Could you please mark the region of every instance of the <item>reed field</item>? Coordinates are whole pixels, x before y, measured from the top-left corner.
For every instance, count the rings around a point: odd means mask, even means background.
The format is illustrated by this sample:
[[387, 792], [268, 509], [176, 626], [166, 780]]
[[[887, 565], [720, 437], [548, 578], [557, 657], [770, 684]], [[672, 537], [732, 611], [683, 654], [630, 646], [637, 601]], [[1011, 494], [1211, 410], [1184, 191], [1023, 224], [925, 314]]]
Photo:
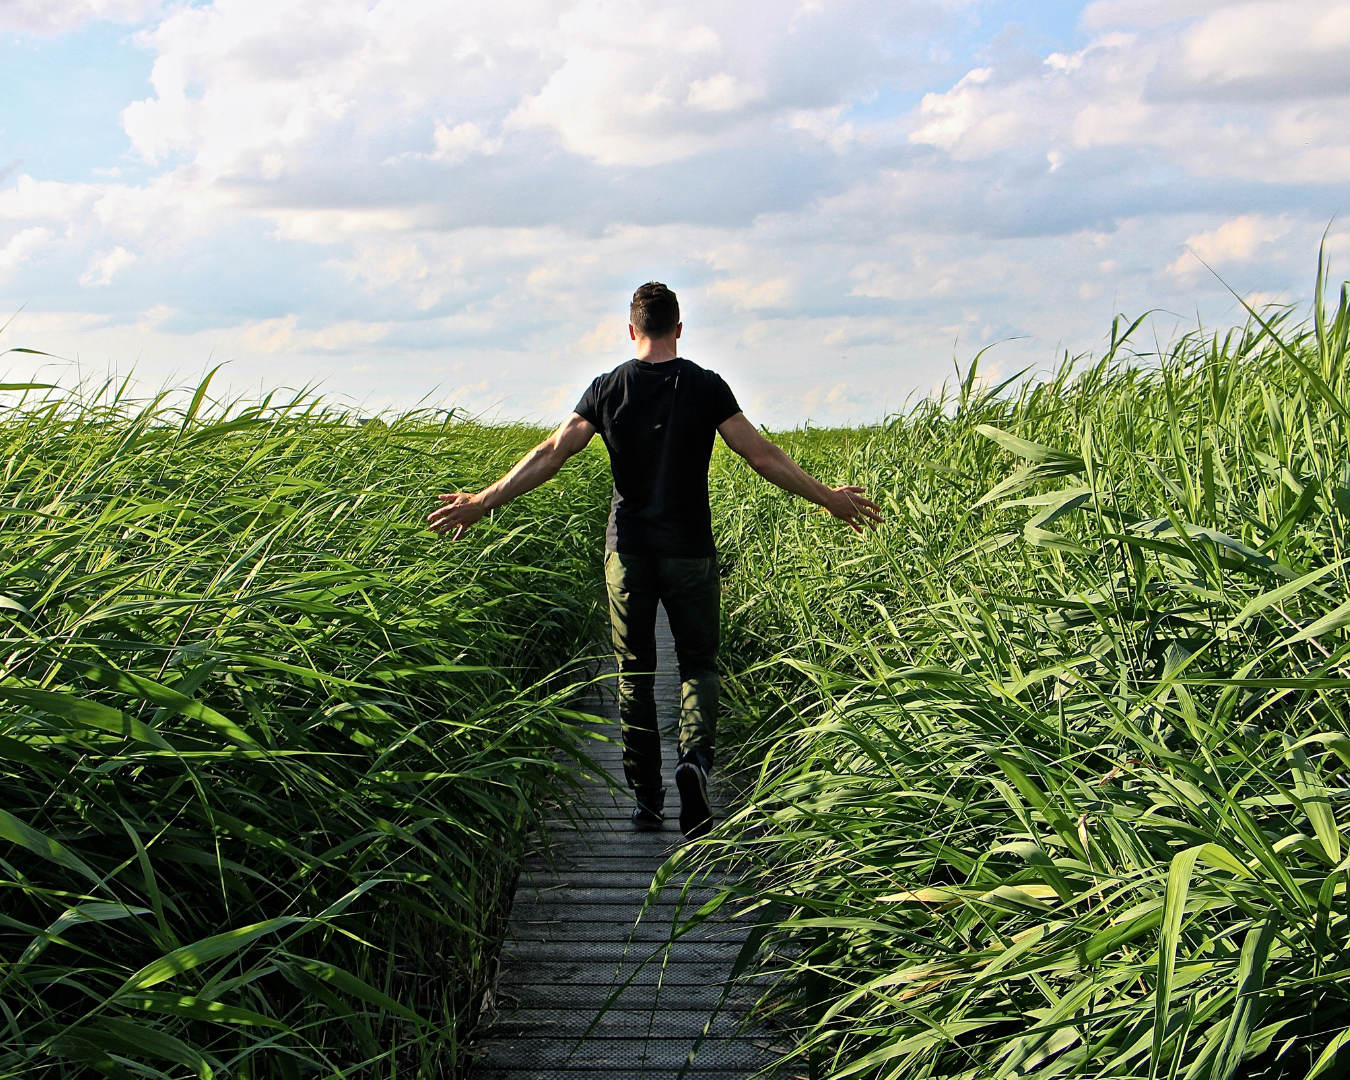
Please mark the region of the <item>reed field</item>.
[[[1344, 289], [1301, 322], [1292, 310], [1254, 311], [1245, 326], [1148, 345], [1145, 326], [1117, 321], [1101, 357], [1068, 359], [1049, 377], [986, 382], [972, 364], [951, 392], [869, 429], [800, 431], [775, 438], [827, 483], [863, 483], [887, 512], [884, 528], [860, 537], [759, 480], [724, 447], [713, 456], [713, 504], [726, 584], [722, 758], [745, 797], [709, 839], [682, 849], [660, 874], [736, 862], [741, 876], [687, 922], [732, 904], [757, 924], [736, 966], [765, 989], [757, 1015], [788, 1039], [801, 1077], [886, 1080], [1095, 1077], [1204, 1080], [1342, 1075], [1350, 1066], [1350, 453], [1350, 306]], [[599, 440], [551, 483], [451, 544], [424, 531], [434, 494], [490, 482], [540, 438], [539, 430], [421, 413], [371, 423], [306, 395], [250, 403], [213, 400], [207, 380], [195, 394], [133, 402], [113, 386], [78, 392], [0, 389], [0, 613], [6, 635], [0, 701], [0, 1077], [458, 1077], [504, 923], [523, 841], [545, 802], [564, 801], [582, 751], [574, 710], [583, 661], [603, 640], [600, 574], [609, 473]]]
[[1013, 387], [981, 384], [973, 366], [952, 393], [869, 430], [798, 432], [783, 444], [827, 483], [864, 483], [888, 512], [884, 529], [860, 538], [752, 479], [730, 455], [720, 455], [714, 482], [720, 542], [734, 565], [727, 579], [729, 704], [748, 801], [695, 858], [736, 856], [747, 873], [721, 900], [750, 902], [759, 925], [739, 964], [773, 983], [760, 1012], [796, 1038], [803, 1074], [813, 1078], [1306, 1077], [1341, 1075], [1350, 1064], [1350, 782], [1350, 632], [1350, 315], [1344, 290], [1300, 325], [1289, 311], [1265, 310], [1236, 331], [1190, 333], [1161, 350], [1118, 321], [1104, 356]]
[[587, 454], [570, 465], [567, 482], [533, 494], [515, 514], [482, 523], [470, 543], [451, 545], [424, 530], [435, 492], [478, 486], [497, 476], [541, 436], [539, 431], [421, 414], [371, 423], [302, 395], [285, 401], [212, 402], [205, 382], [194, 396], [135, 403], [110, 386], [80, 394], [8, 389], [0, 416], [0, 612], [5, 624], [0, 716], [0, 1077], [452, 1077], [465, 1066], [462, 1041], [475, 1016], [514, 883], [521, 842], [542, 799], [563, 794], [574, 752], [569, 666], [594, 641], [607, 474], [603, 455]]

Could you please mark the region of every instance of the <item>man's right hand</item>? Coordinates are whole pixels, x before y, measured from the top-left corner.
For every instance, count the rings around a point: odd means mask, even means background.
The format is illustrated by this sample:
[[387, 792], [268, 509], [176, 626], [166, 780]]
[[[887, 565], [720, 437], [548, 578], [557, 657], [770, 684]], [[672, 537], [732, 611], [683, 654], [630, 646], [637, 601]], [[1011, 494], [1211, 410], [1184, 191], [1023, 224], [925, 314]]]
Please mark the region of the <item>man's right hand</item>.
[[437, 495], [439, 499], [446, 504], [433, 511], [427, 518], [428, 528], [437, 535], [443, 535], [453, 529], [452, 542], [458, 540], [467, 528], [481, 520], [487, 513], [477, 494], [460, 492]]
[[866, 488], [850, 485], [831, 489], [829, 497], [822, 507], [832, 515], [846, 522], [856, 532], [863, 532], [860, 522], [864, 522], [873, 529], [882, 523], [881, 508], [875, 503], [862, 496]]
[[844, 521], [857, 532], [863, 532], [860, 522], [864, 522], [873, 529], [882, 523], [880, 507], [863, 496], [864, 488], [852, 485], [830, 488], [804, 471], [786, 452], [762, 435], [739, 411], [720, 425], [718, 430], [727, 445], [746, 460], [755, 471], [775, 485], [819, 505], [833, 516]]

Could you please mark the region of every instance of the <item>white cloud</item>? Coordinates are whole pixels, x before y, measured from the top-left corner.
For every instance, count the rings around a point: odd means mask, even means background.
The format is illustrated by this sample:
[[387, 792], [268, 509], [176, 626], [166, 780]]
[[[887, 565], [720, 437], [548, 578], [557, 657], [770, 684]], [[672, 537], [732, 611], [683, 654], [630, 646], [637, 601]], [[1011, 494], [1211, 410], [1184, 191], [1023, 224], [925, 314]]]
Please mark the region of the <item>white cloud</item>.
[[822, 347], [833, 350], [846, 349], [856, 346], [864, 346], [889, 343], [898, 340], [900, 336], [894, 324], [890, 320], [853, 318], [838, 320], [838, 324], [828, 331], [821, 340]]
[[457, 163], [475, 154], [490, 155], [501, 149], [503, 142], [501, 137], [491, 139], [484, 135], [476, 123], [467, 122], [448, 127], [448, 122], [437, 123], [433, 136], [434, 150], [430, 156], [435, 160]]
[[423, 210], [419, 207], [334, 208], [303, 207], [260, 207], [254, 212], [274, 223], [276, 236], [280, 238], [324, 245], [346, 242], [361, 242], [382, 239], [387, 234], [407, 234], [434, 223], [423, 220]]
[[1183, 58], [1178, 75], [1195, 87], [1222, 93], [1241, 88], [1248, 93], [1257, 88], [1277, 94], [1343, 94], [1350, 90], [1350, 73], [1345, 62], [1350, 46], [1350, 6], [1342, 0], [1265, 0], [1255, 3], [1241, 3], [1216, 9], [1183, 35]]
[[137, 260], [137, 255], [118, 245], [110, 251], [97, 253], [93, 257], [85, 271], [79, 278], [80, 284], [93, 287], [109, 285], [117, 274]]
[[165, 304], [157, 304], [141, 313], [140, 320], [136, 324], [138, 330], [142, 333], [148, 333], [153, 331], [177, 314], [177, 310]]
[[537, 393], [535, 402], [536, 410], [532, 410], [547, 416], [559, 415], [579, 400], [574, 387], [566, 385], [541, 387]]
[[975, 89], [988, 82], [994, 71], [990, 68], [978, 68], [970, 71], [960, 79], [952, 89], [943, 93], [925, 94], [918, 109], [925, 122], [908, 136], [912, 143], [932, 145], [950, 151], [969, 133], [978, 126], [992, 122], [994, 127], [1000, 127], [1000, 117], [1014, 117], [1013, 113], [994, 114], [983, 107], [987, 97]]
[[609, 50], [577, 48], [570, 50], [565, 64], [552, 75], [539, 93], [527, 99], [507, 121], [514, 127], [546, 127], [557, 133], [567, 150], [606, 165], [656, 165], [678, 160], [713, 147], [726, 132], [681, 123], [681, 100], [701, 114], [707, 111], [689, 99], [694, 89], [687, 77], [668, 73], [664, 64], [652, 64], [643, 52], [617, 47]]
[[54, 239], [52, 231], [42, 227], [34, 226], [19, 231], [11, 237], [0, 251], [0, 280], [7, 280], [16, 272], [24, 266], [33, 255], [49, 245]]
[[56, 222], [67, 222], [82, 215], [97, 197], [100, 189], [92, 185], [39, 181], [25, 174], [18, 177], [14, 186], [0, 192], [0, 220], [23, 221], [42, 220]]
[[68, 311], [53, 311], [39, 312], [24, 310], [10, 323], [11, 331], [21, 330], [45, 339], [51, 335], [77, 335], [106, 326], [109, 322], [108, 317], [88, 312]]
[[600, 320], [594, 327], [568, 345], [568, 352], [588, 357], [616, 357], [624, 350], [629, 338], [627, 331], [628, 322], [617, 316], [609, 316]]
[[1291, 224], [1286, 215], [1272, 220], [1259, 215], [1242, 215], [1224, 223], [1217, 228], [1187, 237], [1185, 244], [1188, 251], [1168, 267], [1171, 272], [1180, 275], [1195, 273], [1201, 269], [1200, 260], [1212, 267], [1249, 263], [1261, 255], [1268, 245], [1280, 240], [1290, 232]]
[[772, 47], [788, 28], [781, 21], [761, 23], [762, 34], [747, 38], [743, 29], [757, 4], [740, 11], [719, 4], [694, 2], [681, 5], [682, 10], [623, 4], [621, 14], [598, 3], [581, 3], [559, 19], [558, 47], [562, 61], [536, 93], [527, 96], [508, 121], [512, 126], [550, 128], [568, 150], [604, 165], [650, 166], [679, 160], [730, 142], [740, 130], [745, 108], [773, 96], [760, 80], [755, 45]]
[[[545, 51], [550, 2], [525, 3], [508, 10], [489, 5], [458, 5], [384, 0], [371, 4], [350, 0], [219, 0], [203, 7], [180, 7], [143, 39], [158, 54], [152, 77], [155, 96], [128, 106], [123, 121], [135, 149], [152, 163], [182, 154], [213, 176], [275, 178], [311, 163], [313, 155], [340, 155], [344, 147], [364, 148], [383, 139], [381, 120], [425, 116], [432, 102], [478, 98], [492, 102], [492, 79], [504, 77], [505, 89], [524, 68], [540, 66], [539, 51]], [[410, 151], [427, 146], [434, 126], [429, 115], [418, 139], [414, 131]]]
[[782, 307], [789, 301], [791, 286], [786, 278], [776, 278], [770, 280], [757, 282], [745, 279], [726, 279], [718, 281], [711, 285], [708, 291], [711, 296], [728, 299], [734, 312], [745, 312]]
[[424, 311], [434, 306], [449, 289], [462, 288], [463, 259], [454, 257], [434, 264], [427, 259], [418, 243], [396, 240], [364, 242], [351, 260], [338, 261], [337, 265], [350, 281], [362, 283], [369, 291], [395, 289], [410, 298], [419, 310]]
[[802, 132], [830, 147], [835, 153], [842, 154], [863, 144], [878, 142], [883, 134], [874, 126], [860, 127], [849, 121], [841, 121], [845, 108], [841, 105], [822, 109], [794, 110], [786, 116], [786, 126], [789, 130]]
[[633, 0], [526, 0], [507, 6], [435, 0], [206, 0], [170, 7], [136, 38], [153, 59], [152, 92], [122, 113], [134, 162], [90, 161], [91, 184], [24, 175], [0, 187], [0, 306], [40, 297], [14, 330], [29, 346], [74, 355], [141, 359], [143, 376], [224, 358], [240, 384], [311, 381], [374, 403], [412, 403], [441, 378], [467, 407], [537, 415], [568, 406], [592, 375], [629, 355], [624, 315], [634, 285], [658, 277], [680, 290], [686, 325], [683, 352], [723, 372], [766, 422], [872, 416], [949, 373], [951, 360], [992, 344], [1009, 371], [1094, 342], [1115, 311], [1165, 307], [1223, 316], [1233, 303], [1184, 248], [1200, 252], [1244, 293], [1305, 296], [1313, 248], [1350, 179], [1345, 3], [1100, 0], [1082, 12], [1083, 48], [1036, 54], [996, 33], [1005, 9], [946, 0], [839, 0], [831, 5], [681, 0], [660, 10]]
[[287, 316], [255, 323], [247, 327], [222, 335], [221, 342], [226, 348], [235, 348], [256, 354], [301, 353], [315, 351], [327, 352], [331, 351], [346, 352], [357, 346], [368, 345], [386, 338], [390, 330], [389, 326], [355, 321], [346, 321], [315, 329], [300, 329], [298, 316]]
[[[453, 163], [552, 138], [562, 149], [603, 166], [651, 166], [730, 146], [797, 110], [844, 106], [854, 99], [859, 75], [870, 71], [903, 74], [907, 62], [894, 50], [906, 23], [922, 28], [929, 0], [906, 0], [881, 17], [870, 0], [847, 0], [828, 11], [805, 5], [789, 18], [773, 0], [734, 6], [699, 0], [656, 9], [633, 0], [528, 0], [509, 6], [454, 4], [425, 0], [215, 0], [207, 5], [177, 8], [142, 39], [156, 54], [152, 96], [127, 106], [123, 122], [135, 150], [149, 163], [189, 160], [207, 177], [235, 183], [305, 177], [320, 159], [329, 163], [382, 146], [381, 162], [410, 154]], [[811, 53], [809, 70], [798, 58]]]
[[52, 34], [71, 30], [93, 19], [108, 19], [132, 22], [142, 19], [162, 6], [162, 0], [5, 0], [0, 5], [0, 31], [9, 30], [38, 34]]
[[1115, 27], [1154, 27], [1206, 14], [1230, 4], [1233, 0], [1094, 0], [1084, 8], [1080, 21], [1084, 27], [1091, 30]]
[[[685, 321], [682, 353], [725, 375], [754, 421], [792, 425], [808, 415], [820, 422], [864, 419], [901, 406], [914, 387], [949, 378], [954, 355], [963, 363], [985, 345], [1008, 372], [1050, 365], [1057, 349], [1096, 345], [1117, 309], [1137, 313], [1171, 296], [1174, 277], [1165, 270], [1181, 239], [1219, 231], [1225, 221], [1193, 217], [1127, 221], [1111, 234], [1088, 232], [987, 242], [975, 238], [911, 232], [871, 237], [864, 248], [849, 235], [849, 209], [826, 208], [823, 220], [807, 215], [763, 219], [748, 231], [681, 226], [624, 229], [592, 240], [559, 229], [470, 231], [418, 240], [417, 253], [437, 287], [464, 288], [446, 313], [394, 306], [395, 318], [345, 313], [326, 320], [294, 313], [189, 333], [179, 330], [181, 312], [138, 312], [122, 322], [94, 319], [58, 326], [19, 320], [22, 344], [65, 355], [142, 357], [137, 368], [152, 387], [160, 372], [225, 360], [234, 386], [317, 384], [352, 395], [372, 409], [381, 402], [411, 404], [434, 389], [432, 401], [556, 422], [593, 376], [632, 355], [623, 320], [632, 286], [655, 275], [679, 289]], [[1290, 232], [1235, 268], [1279, 266], [1274, 256], [1291, 250], [1308, 263], [1318, 230], [1306, 222], [1291, 223]], [[404, 295], [405, 279], [391, 266], [387, 284], [370, 287], [372, 300]], [[1296, 264], [1275, 282], [1303, 286], [1310, 267]], [[800, 277], [812, 282], [812, 292], [782, 294], [783, 285]], [[679, 254], [654, 267], [651, 254], [659, 245]], [[873, 304], [848, 313], [839, 301], [859, 285], [853, 304]], [[822, 234], [804, 248], [797, 234], [807, 224]], [[853, 274], [863, 249], [876, 256], [867, 271]], [[756, 276], [765, 261], [780, 267], [781, 279]], [[451, 254], [461, 261], [459, 286], [451, 282]], [[777, 293], [782, 306], [748, 307]], [[1252, 278], [1238, 273], [1234, 284], [1245, 289]], [[1082, 298], [1083, 283], [1090, 283], [1096, 296]], [[1212, 311], [1230, 312], [1231, 298]]]
[[[1350, 6], [1342, 0], [1314, 0], [1169, 6], [1114, 0], [1089, 6], [1083, 22], [1099, 31], [1085, 48], [1073, 54], [1051, 53], [1040, 72], [1002, 71], [997, 64], [972, 70], [947, 92], [925, 94], [909, 140], [943, 149], [956, 161], [976, 161], [1007, 153], [1037, 152], [1057, 171], [1080, 155], [1116, 149], [1166, 156], [1169, 165], [1196, 177], [1281, 183], [1296, 175], [1300, 182], [1343, 183], [1350, 181], [1350, 128], [1343, 121], [1350, 104], [1350, 68], [1343, 61], [1350, 44]], [[1143, 25], [1148, 31], [1118, 29]]]
[[729, 112], [739, 109], [763, 96], [763, 89], [745, 84], [727, 72], [719, 73], [690, 83], [685, 103], [695, 108], [715, 112]]

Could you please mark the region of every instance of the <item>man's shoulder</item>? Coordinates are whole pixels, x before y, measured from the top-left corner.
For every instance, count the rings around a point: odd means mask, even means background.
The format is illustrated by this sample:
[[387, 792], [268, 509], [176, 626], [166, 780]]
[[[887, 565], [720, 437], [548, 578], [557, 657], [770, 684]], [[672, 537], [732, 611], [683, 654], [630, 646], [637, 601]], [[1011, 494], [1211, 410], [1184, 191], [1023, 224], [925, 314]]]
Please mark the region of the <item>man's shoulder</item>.
[[635, 370], [637, 360], [629, 359], [619, 364], [610, 370], [599, 375], [593, 380], [593, 384], [608, 385], [621, 381]]
[[722, 376], [712, 369], [703, 367], [681, 356], [681, 361], [687, 365], [687, 370], [704, 390], [711, 393], [720, 394], [730, 393], [730, 386]]
[[[647, 370], [641, 362], [635, 359], [630, 359], [621, 363], [609, 371], [596, 376], [591, 385], [591, 392], [602, 394], [613, 390], [632, 379], [641, 377], [642, 371]], [[713, 370], [703, 367], [686, 357], [680, 356], [667, 362], [681, 374], [694, 379], [697, 384], [710, 387], [725, 384], [725, 380]]]
[[634, 362], [630, 360], [620, 364], [611, 370], [597, 375], [589, 385], [585, 397], [592, 397], [605, 394], [624, 381]]
[[684, 365], [684, 371], [688, 372], [696, 377], [709, 382], [724, 382], [721, 376], [711, 369], [704, 367], [686, 357], [680, 356], [676, 361]]
[[696, 395], [709, 412], [710, 419], [715, 425], [719, 425], [732, 416], [741, 411], [734, 392], [724, 378], [715, 371], [685, 360], [694, 384], [697, 388]]

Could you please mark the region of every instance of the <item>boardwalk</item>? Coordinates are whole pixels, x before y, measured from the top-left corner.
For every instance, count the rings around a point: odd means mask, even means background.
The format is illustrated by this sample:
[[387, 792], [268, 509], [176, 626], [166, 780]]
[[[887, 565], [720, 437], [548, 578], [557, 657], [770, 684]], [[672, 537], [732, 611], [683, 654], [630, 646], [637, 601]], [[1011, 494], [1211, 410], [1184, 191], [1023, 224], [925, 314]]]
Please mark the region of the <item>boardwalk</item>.
[[[683, 841], [678, 829], [678, 797], [672, 778], [676, 751], [670, 738], [662, 740], [669, 806], [665, 832], [635, 834], [628, 820], [632, 804], [597, 780], [584, 787], [579, 826], [560, 820], [551, 826], [553, 866], [537, 852], [529, 857], [517, 891], [494, 998], [495, 1016], [480, 1039], [481, 1049], [470, 1080], [613, 1080], [636, 1077], [675, 1079], [710, 1021], [747, 927], [721, 922], [677, 943], [664, 958], [660, 953], [670, 932], [674, 893], [634, 927], [654, 872]], [[738, 1021], [749, 1004], [743, 991], [715, 1018], [686, 1075], [708, 1079], [748, 1077], [776, 1058], [762, 1034], [738, 1034]], [[679, 685], [668, 628], [662, 612], [658, 619], [661, 665], [656, 694], [663, 728], [678, 710]], [[595, 758], [613, 775], [622, 778], [619, 746], [600, 744]], [[632, 981], [591, 1033], [577, 1045], [608, 998], [631, 976]], [[712, 800], [717, 809], [723, 804], [715, 783]], [[616, 722], [606, 733], [619, 737]]]

